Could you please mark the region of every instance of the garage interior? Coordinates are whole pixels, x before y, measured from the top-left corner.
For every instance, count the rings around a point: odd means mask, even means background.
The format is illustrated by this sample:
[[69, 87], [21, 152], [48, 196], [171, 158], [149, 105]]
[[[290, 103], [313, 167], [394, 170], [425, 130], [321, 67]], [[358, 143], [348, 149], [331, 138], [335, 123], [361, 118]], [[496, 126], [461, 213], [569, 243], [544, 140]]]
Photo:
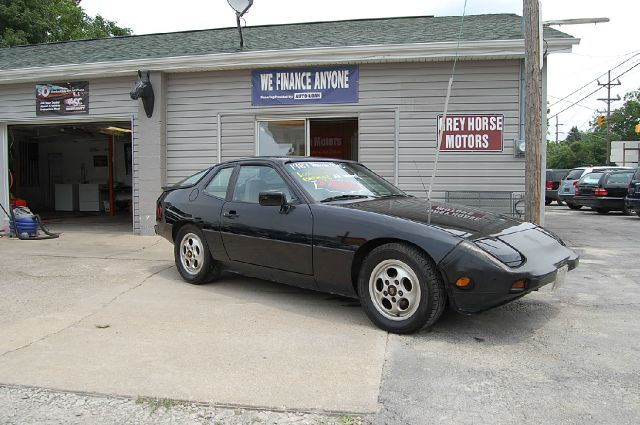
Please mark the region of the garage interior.
[[83, 224], [106, 225], [113, 224], [132, 225], [132, 159], [131, 122], [97, 122], [90, 123], [31, 125], [13, 125], [8, 127], [9, 146], [10, 196], [15, 205], [26, 204], [34, 214], [39, 214], [46, 224]]

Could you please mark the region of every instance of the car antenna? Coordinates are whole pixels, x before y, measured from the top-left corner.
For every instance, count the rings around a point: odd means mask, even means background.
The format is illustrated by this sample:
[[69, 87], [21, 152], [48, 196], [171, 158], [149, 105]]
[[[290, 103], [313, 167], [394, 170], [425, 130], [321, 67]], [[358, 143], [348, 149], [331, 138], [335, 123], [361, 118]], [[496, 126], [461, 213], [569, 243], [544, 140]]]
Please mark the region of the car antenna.
[[429, 188], [427, 195], [427, 199], [430, 203], [431, 199], [432, 189], [436, 175], [440, 151], [440, 147], [446, 122], [449, 101], [457, 62], [460, 44], [464, 27], [464, 20], [466, 12], [467, 0], [465, 0], [463, 9], [457, 43], [451, 75], [448, 84], [443, 113], [441, 123], [438, 119], [437, 128], [436, 153]]

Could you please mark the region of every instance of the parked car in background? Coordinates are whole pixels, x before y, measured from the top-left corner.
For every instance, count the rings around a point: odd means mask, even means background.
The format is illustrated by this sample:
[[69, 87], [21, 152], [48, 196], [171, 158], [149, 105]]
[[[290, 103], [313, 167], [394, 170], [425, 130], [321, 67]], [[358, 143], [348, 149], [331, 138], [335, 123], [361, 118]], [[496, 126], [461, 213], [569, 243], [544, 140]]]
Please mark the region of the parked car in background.
[[559, 205], [563, 205], [563, 201], [558, 198], [558, 189], [562, 180], [564, 179], [571, 170], [569, 169], [546, 169], [546, 184], [545, 201], [545, 205], [549, 205], [555, 200]]
[[582, 176], [589, 173], [599, 171], [632, 169], [630, 167], [608, 166], [590, 166], [588, 167], [577, 167], [571, 170], [559, 186], [557, 195], [560, 200], [565, 202], [570, 209], [579, 209], [583, 207], [581, 205], [577, 205], [572, 201], [575, 194], [575, 188]]
[[548, 284], [558, 287], [565, 280], [566, 272], [578, 266], [578, 255], [552, 233], [534, 224], [463, 206], [425, 201], [406, 194], [361, 164], [351, 161], [302, 157], [257, 157], [222, 163], [164, 191], [157, 202], [156, 233], [174, 243], [175, 264], [182, 279], [191, 284], [200, 284], [215, 280], [223, 269], [251, 276], [360, 299], [363, 309], [374, 324], [389, 332], [410, 333], [436, 322], [447, 304], [458, 312], [475, 313], [513, 301]]
[[626, 214], [627, 210], [625, 203], [625, 199], [631, 179], [634, 174], [634, 170], [619, 170], [615, 171], [605, 171], [588, 173], [581, 178], [576, 186], [575, 193], [572, 202], [576, 205], [590, 207], [601, 214], [605, 214], [611, 211], [621, 211]]
[[636, 213], [640, 218], [640, 167], [638, 167], [635, 172], [628, 186], [627, 195], [625, 199], [625, 204], [628, 211]]

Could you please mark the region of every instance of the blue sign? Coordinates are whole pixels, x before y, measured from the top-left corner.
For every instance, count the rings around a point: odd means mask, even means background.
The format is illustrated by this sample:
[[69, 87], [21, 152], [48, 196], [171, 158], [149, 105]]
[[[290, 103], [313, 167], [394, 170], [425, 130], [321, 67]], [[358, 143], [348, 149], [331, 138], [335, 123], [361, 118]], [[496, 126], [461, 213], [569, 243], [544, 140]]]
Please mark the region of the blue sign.
[[359, 98], [358, 84], [359, 80], [359, 66], [334, 66], [330, 67], [316, 67], [291, 69], [287, 68], [283, 69], [252, 70], [252, 105], [257, 106], [279, 105], [357, 103]]

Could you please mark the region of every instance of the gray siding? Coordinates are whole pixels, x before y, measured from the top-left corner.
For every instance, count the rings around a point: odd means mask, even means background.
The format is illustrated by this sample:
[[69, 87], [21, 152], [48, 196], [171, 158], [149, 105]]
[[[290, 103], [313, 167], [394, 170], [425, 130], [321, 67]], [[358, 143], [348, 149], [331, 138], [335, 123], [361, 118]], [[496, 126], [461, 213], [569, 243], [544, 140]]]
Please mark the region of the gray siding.
[[[255, 117], [343, 115], [359, 117], [359, 159], [391, 182], [394, 178], [395, 132], [395, 109], [399, 108], [399, 186], [416, 196], [424, 196], [424, 186], [429, 184], [435, 156], [436, 117], [443, 112], [446, 89], [452, 66], [451, 62], [383, 64], [360, 64], [360, 102], [355, 105], [316, 105], [308, 107], [251, 107], [250, 70], [172, 74], [168, 78], [167, 129], [167, 181], [172, 183], [217, 161], [217, 114], [221, 113], [222, 161], [255, 154]], [[498, 61], [462, 61], [457, 65], [448, 113], [496, 113], [505, 115], [504, 151], [500, 153], [441, 153], [433, 191], [434, 197], [443, 198], [446, 190], [488, 190], [524, 191], [524, 160], [513, 157], [513, 140], [518, 138], [519, 112], [519, 80], [520, 62], [516, 60]]]

